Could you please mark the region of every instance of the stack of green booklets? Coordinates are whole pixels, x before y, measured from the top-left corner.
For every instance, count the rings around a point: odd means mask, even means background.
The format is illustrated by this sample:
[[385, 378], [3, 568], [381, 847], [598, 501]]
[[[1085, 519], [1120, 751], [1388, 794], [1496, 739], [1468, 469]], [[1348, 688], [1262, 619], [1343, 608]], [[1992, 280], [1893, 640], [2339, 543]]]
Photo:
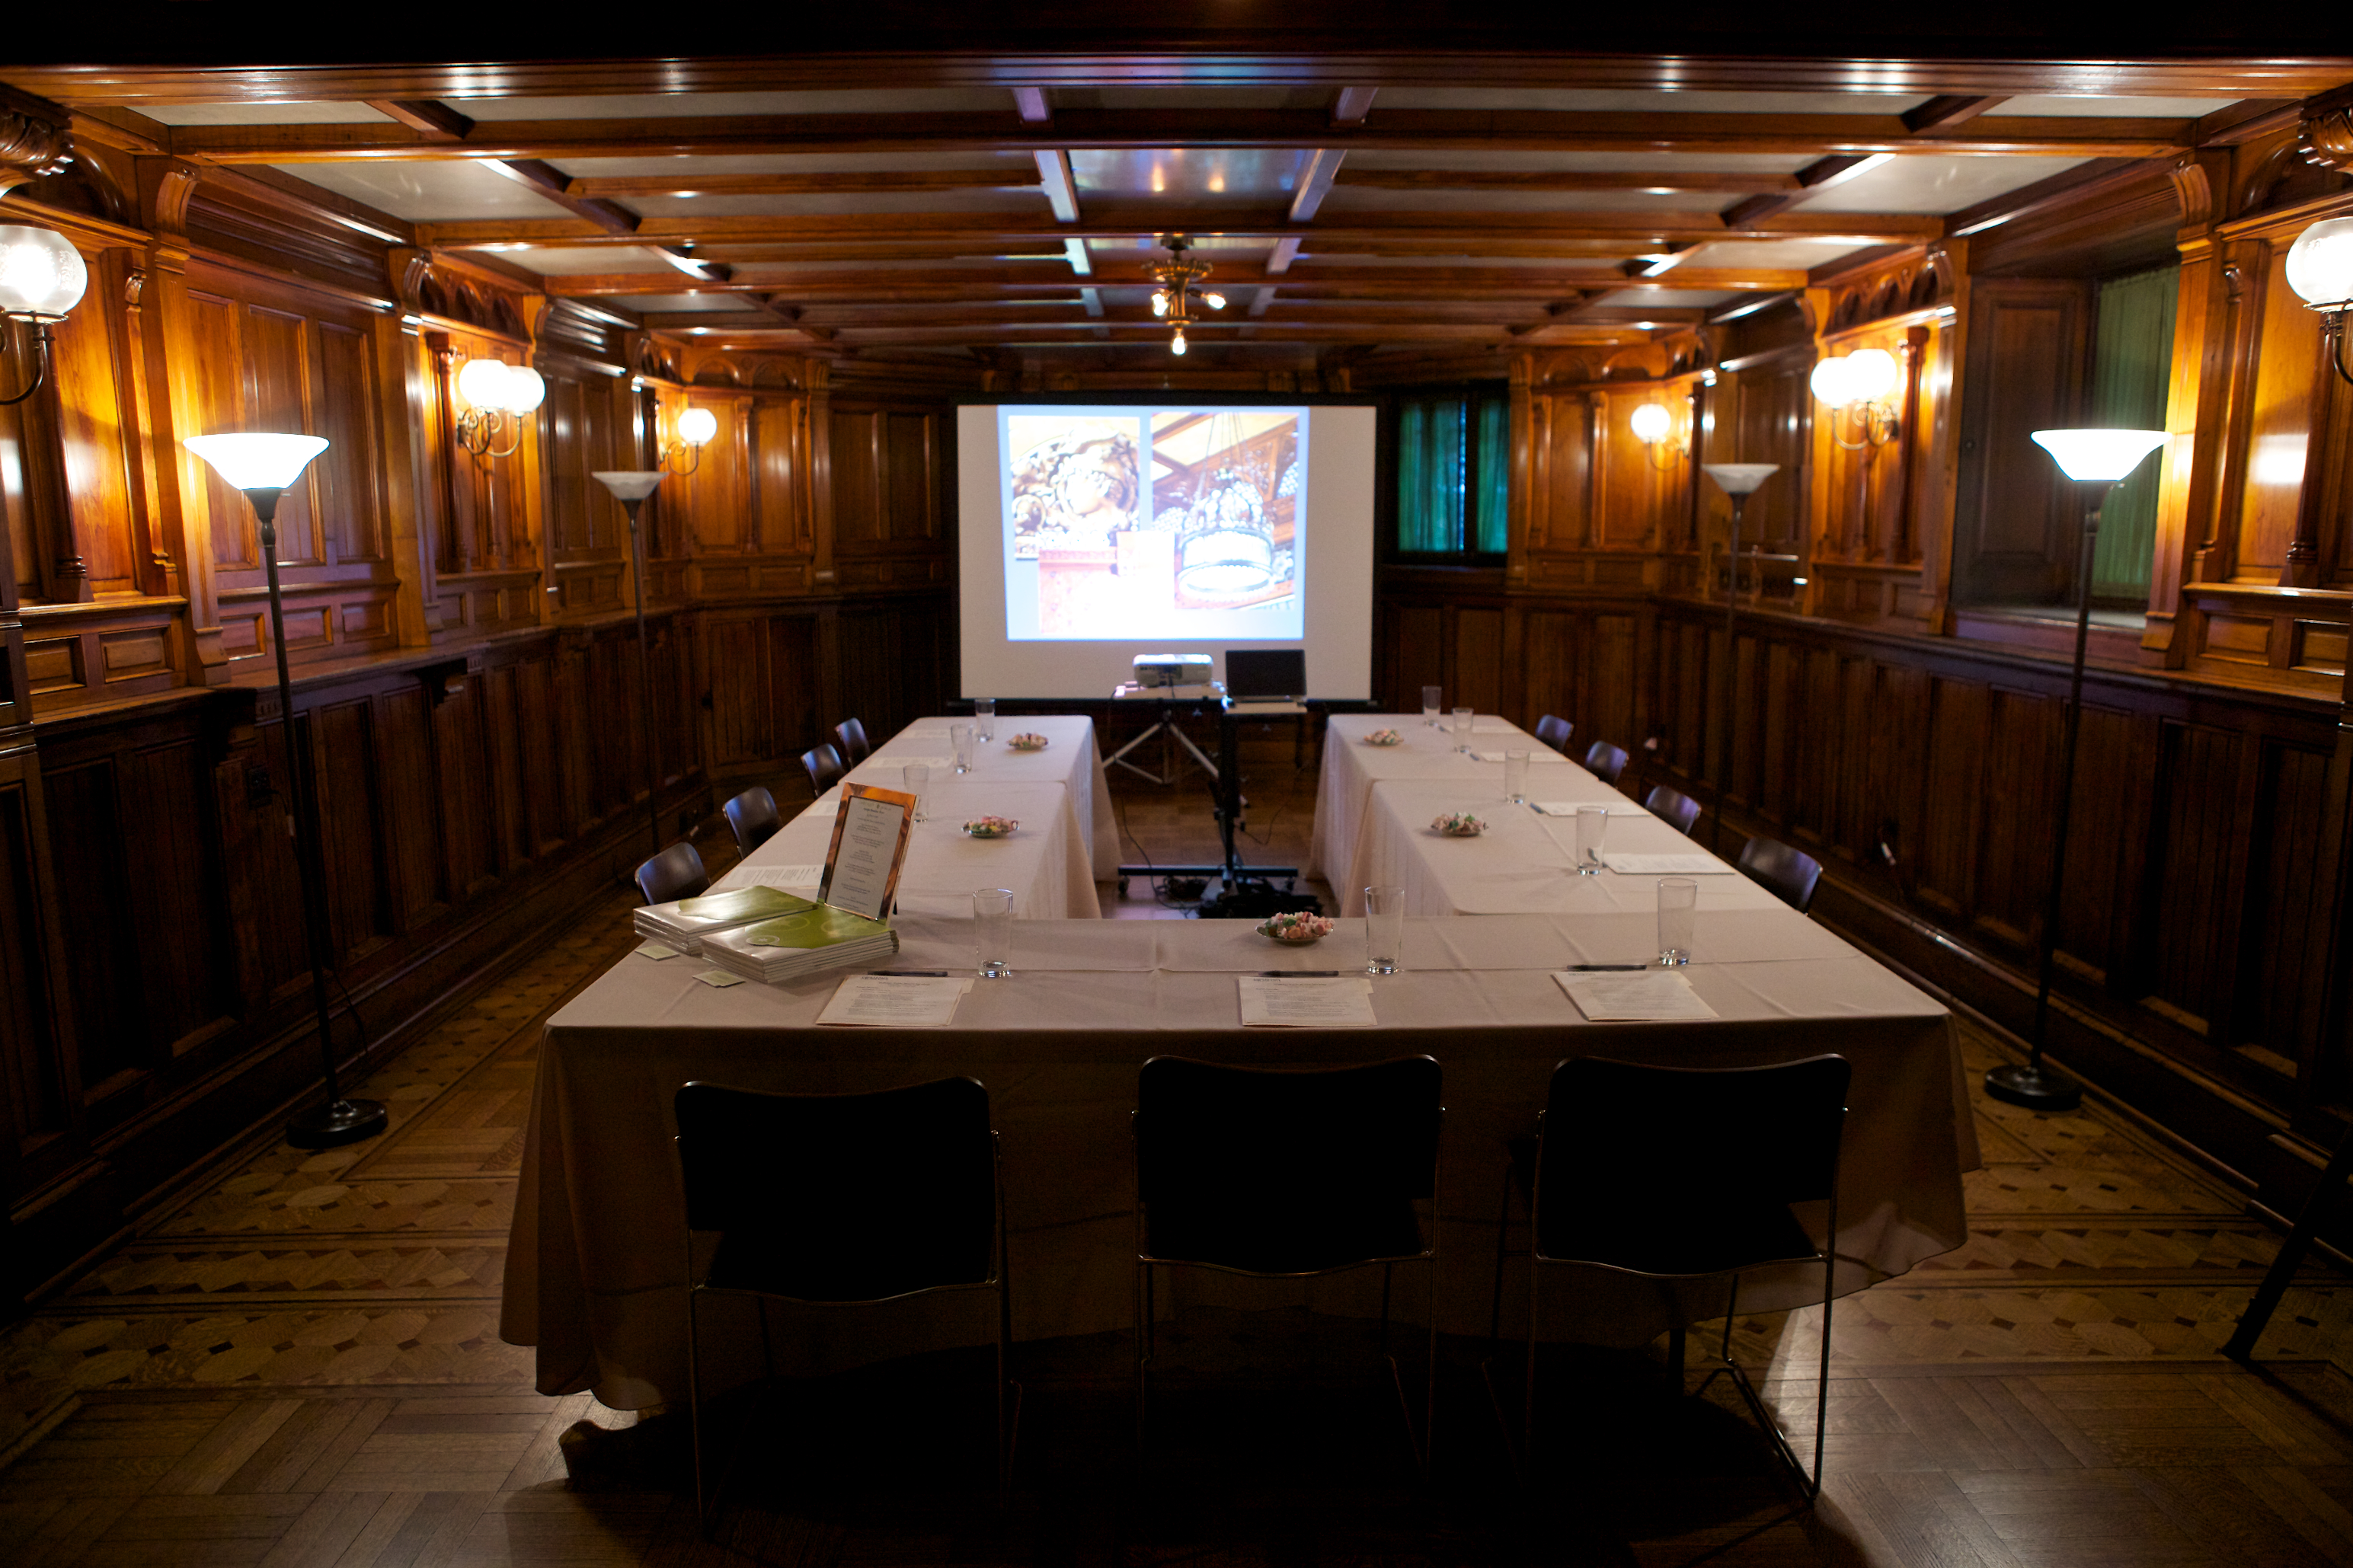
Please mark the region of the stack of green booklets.
[[899, 934], [882, 921], [868, 919], [839, 908], [782, 895], [798, 908], [776, 917], [713, 932], [702, 938], [702, 954], [716, 966], [746, 978], [774, 984], [852, 964], [887, 960], [899, 951]]
[[806, 911], [812, 907], [808, 901], [771, 887], [756, 885], [639, 908], [633, 912], [638, 934], [664, 942], [690, 955], [702, 952], [702, 942], [713, 932]]

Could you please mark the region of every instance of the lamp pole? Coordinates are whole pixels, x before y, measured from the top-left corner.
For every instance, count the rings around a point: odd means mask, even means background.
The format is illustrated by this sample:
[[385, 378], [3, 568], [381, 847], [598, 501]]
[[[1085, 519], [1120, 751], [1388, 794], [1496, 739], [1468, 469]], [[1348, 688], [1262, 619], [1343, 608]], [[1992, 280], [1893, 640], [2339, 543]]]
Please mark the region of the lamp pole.
[[[644, 605], [649, 589], [640, 513], [643, 502], [661, 484], [665, 470], [659, 468], [649, 470], [601, 470], [591, 473], [624, 509], [630, 539], [638, 675], [639, 735], [648, 781], [649, 857], [662, 850], [659, 801], [659, 769], [654, 742], [649, 649]], [[690, 443], [699, 458], [700, 445], [710, 438], [707, 412], [704, 425], [697, 428], [702, 440]]]
[[1749, 498], [1779, 468], [1778, 464], [1710, 463], [1702, 468], [1731, 502], [1731, 521], [1725, 589], [1725, 647], [1723, 699], [1716, 706], [1721, 717], [1712, 716], [1711, 730], [1721, 728], [1720, 770], [1715, 788], [1716, 808], [1711, 826], [1710, 850], [1720, 853], [1736, 730], [1733, 711], [1736, 697], [1736, 625], [1739, 542], [1745, 507]]
[[325, 1148], [360, 1141], [381, 1133], [387, 1125], [387, 1110], [381, 1102], [343, 1097], [332, 1038], [330, 998], [326, 981], [331, 948], [314, 780], [303, 751], [295, 742], [295, 715], [283, 626], [274, 517], [284, 486], [245, 488], [259, 521], [259, 546], [265, 567], [283, 742], [294, 803], [293, 819], [316, 1026], [322, 1060], [326, 1102], [294, 1115], [286, 1128], [289, 1143], [304, 1148]]

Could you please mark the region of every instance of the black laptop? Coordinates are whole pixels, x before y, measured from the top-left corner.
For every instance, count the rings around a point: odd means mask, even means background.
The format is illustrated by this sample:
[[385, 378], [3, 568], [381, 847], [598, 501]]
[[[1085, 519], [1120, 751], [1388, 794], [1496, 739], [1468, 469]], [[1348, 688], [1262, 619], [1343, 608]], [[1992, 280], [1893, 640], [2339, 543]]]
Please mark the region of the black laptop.
[[1224, 654], [1225, 685], [1229, 700], [1239, 702], [1296, 702], [1306, 697], [1304, 654], [1301, 649], [1229, 650]]

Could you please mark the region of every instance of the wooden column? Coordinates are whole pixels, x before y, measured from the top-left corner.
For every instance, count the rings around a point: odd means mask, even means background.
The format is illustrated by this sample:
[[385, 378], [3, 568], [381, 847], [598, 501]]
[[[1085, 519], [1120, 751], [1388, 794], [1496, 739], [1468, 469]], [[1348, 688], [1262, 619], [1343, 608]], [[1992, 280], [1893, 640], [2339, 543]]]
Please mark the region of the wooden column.
[[142, 221], [150, 235], [141, 300], [148, 328], [142, 334], [153, 424], [157, 531], [162, 550], [179, 562], [187, 605], [183, 665], [190, 685], [220, 685], [227, 679], [229, 658], [223, 643], [207, 480], [204, 463], [179, 444], [185, 436], [206, 434], [201, 389], [195, 379], [202, 354], [188, 284], [187, 213], [199, 178], [195, 166], [173, 159], [140, 158], [136, 163]]

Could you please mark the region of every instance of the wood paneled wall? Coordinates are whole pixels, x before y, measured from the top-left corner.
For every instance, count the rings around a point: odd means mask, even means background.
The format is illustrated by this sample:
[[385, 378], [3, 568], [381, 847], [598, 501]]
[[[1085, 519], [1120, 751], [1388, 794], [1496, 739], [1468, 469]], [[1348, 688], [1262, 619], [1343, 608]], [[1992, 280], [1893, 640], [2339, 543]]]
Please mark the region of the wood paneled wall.
[[[290, 789], [252, 508], [178, 444], [183, 436], [248, 428], [309, 431], [330, 440], [277, 513], [289, 653], [298, 672], [292, 733], [318, 780], [338, 1003], [336, 1048], [349, 1061], [396, 1047], [448, 993], [618, 879], [647, 852], [641, 717], [653, 738], [665, 833], [702, 819], [740, 780], [806, 793], [794, 756], [851, 713], [882, 734], [942, 704], [954, 683], [944, 383], [872, 374], [841, 379], [813, 360], [710, 358], [533, 293], [527, 274], [353, 241], [347, 225], [234, 174], [149, 169], [139, 226], [12, 196], [7, 215], [66, 232], [90, 263], [92, 289], [57, 333], [56, 376], [39, 396], [0, 414], [0, 1188], [11, 1206], [5, 1297], [34, 1295], [130, 1226], [192, 1164], [309, 1092], [319, 1074], [285, 794]], [[548, 382], [543, 409], [479, 455], [458, 440], [457, 371], [476, 357], [535, 365]], [[643, 510], [652, 709], [640, 713], [628, 523], [593, 472], [664, 464], [673, 475]], [[675, 446], [679, 414], [710, 408], [720, 434], [700, 455]]]

